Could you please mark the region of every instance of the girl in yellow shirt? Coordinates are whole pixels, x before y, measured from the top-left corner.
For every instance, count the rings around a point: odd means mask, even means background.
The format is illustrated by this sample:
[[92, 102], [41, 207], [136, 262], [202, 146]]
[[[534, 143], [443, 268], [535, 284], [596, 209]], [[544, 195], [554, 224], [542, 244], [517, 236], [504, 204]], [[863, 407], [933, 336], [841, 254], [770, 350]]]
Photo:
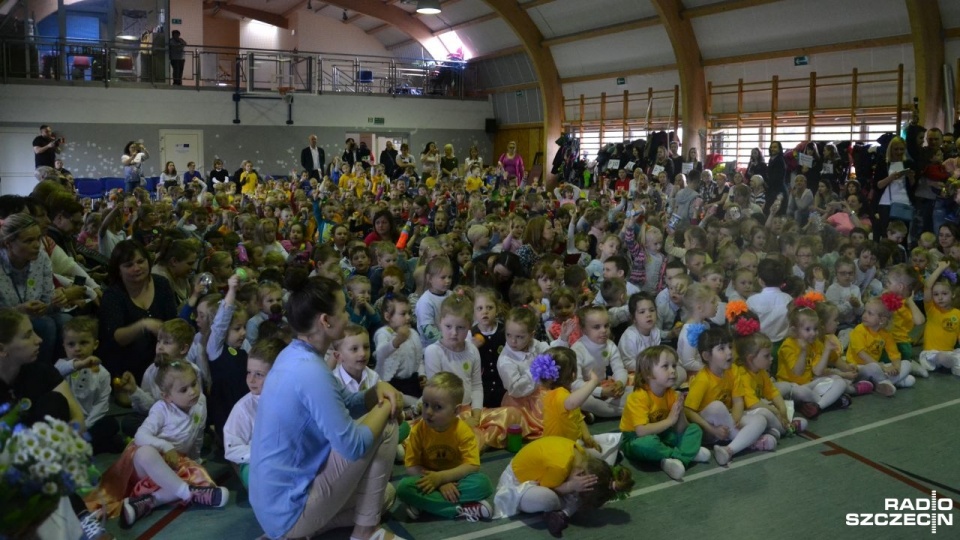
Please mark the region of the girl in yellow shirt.
[[699, 425], [689, 424], [683, 412], [684, 397], [673, 389], [677, 379], [678, 354], [671, 347], [656, 345], [643, 350], [637, 358], [637, 374], [634, 391], [628, 395], [620, 425], [623, 436], [622, 450], [628, 459], [659, 462], [661, 469], [672, 479], [680, 481], [692, 461], [710, 462], [710, 450], [700, 446], [703, 432]]
[[822, 410], [836, 403], [843, 409], [849, 407], [852, 398], [844, 393], [847, 385], [840, 377], [829, 377], [825, 372], [831, 355], [840, 345], [837, 340], [820, 340], [820, 319], [815, 310], [805, 307], [792, 309], [788, 314], [790, 336], [785, 339], [778, 353], [777, 388], [782, 396], [795, 401], [797, 412], [809, 419], [815, 419]]
[[564, 347], [552, 347], [543, 354], [537, 356], [531, 364], [530, 370], [534, 378], [543, 387], [543, 437], [563, 437], [573, 441], [582, 440], [585, 447], [600, 450], [600, 445], [593, 439], [583, 419], [580, 407], [590, 396], [599, 383], [598, 377], [592, 371], [583, 386], [571, 393], [570, 388], [576, 378], [577, 364], [576, 357], [571, 349]]
[[960, 311], [953, 306], [953, 297], [952, 288], [957, 280], [956, 273], [949, 269], [949, 263], [942, 261], [926, 280], [924, 290], [924, 305], [928, 318], [924, 331], [924, 351], [920, 353], [918, 360], [919, 370], [914, 370], [922, 376], [928, 376], [928, 372], [940, 368], [951, 371], [953, 375], [960, 376], [960, 348], [956, 348], [960, 335]]
[[800, 418], [790, 421], [784, 400], [770, 376], [769, 372], [772, 362], [772, 343], [768, 337], [758, 331], [747, 336], [740, 336], [735, 339], [735, 351], [737, 359], [736, 371], [743, 391], [743, 400], [744, 414], [756, 414], [764, 417], [767, 422], [766, 434], [771, 435], [778, 440], [790, 432], [803, 432], [806, 428], [807, 422]]
[[721, 328], [712, 328], [703, 332], [692, 332], [687, 335], [691, 344], [696, 347], [705, 366], [690, 381], [688, 394], [684, 402], [685, 414], [689, 421], [702, 427], [705, 441], [718, 443], [714, 446], [714, 457], [718, 465], [726, 466], [734, 455], [748, 448], [758, 450], [771, 451], [776, 448], [777, 442], [773, 436], [763, 434], [767, 427], [767, 420], [758, 414], [743, 415], [743, 389], [732, 368], [733, 354], [729, 332]]
[[847, 362], [858, 366], [859, 379], [873, 382], [877, 393], [889, 397], [895, 395], [898, 387], [909, 387], [915, 385], [915, 378], [910, 374], [912, 365], [909, 360], [902, 360], [894, 338], [886, 329], [891, 320], [892, 312], [900, 308], [901, 300], [891, 293], [884, 293], [881, 297], [871, 299], [866, 303], [862, 321], [851, 333], [850, 340], [846, 355]]
[[494, 518], [509, 517], [521, 513], [542, 514], [548, 530], [553, 536], [559, 538], [569, 522], [570, 517], [580, 510], [596, 509], [612, 499], [626, 497], [634, 483], [631, 472], [623, 467], [610, 465], [590, 455], [578, 443], [562, 437], [543, 437], [524, 446], [514, 458], [501, 475], [494, 498]]

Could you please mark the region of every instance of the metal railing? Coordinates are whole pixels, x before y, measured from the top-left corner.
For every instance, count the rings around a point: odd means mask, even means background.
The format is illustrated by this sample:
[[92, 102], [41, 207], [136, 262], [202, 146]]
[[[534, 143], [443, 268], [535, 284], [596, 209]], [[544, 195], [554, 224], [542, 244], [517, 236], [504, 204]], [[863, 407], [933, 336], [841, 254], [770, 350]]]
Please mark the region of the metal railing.
[[[255, 93], [260, 92], [336, 93], [407, 95], [455, 98], [482, 97], [475, 68], [462, 61], [441, 61], [357, 55], [217, 47], [187, 47], [182, 84], [186, 86]], [[116, 42], [35, 38], [0, 40], [0, 82], [5, 84], [22, 80], [101, 84], [122, 83], [126, 86], [158, 86], [172, 84], [172, 72], [165, 47], [135, 42]]]

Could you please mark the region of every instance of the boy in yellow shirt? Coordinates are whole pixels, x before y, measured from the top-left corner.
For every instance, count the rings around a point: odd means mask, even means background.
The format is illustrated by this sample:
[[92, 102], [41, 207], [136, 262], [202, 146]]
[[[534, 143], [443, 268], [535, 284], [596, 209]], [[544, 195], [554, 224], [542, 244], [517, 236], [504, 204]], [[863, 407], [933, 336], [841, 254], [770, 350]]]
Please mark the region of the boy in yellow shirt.
[[422, 510], [446, 519], [463, 518], [471, 522], [490, 519], [493, 510], [485, 499], [492, 495], [493, 487], [488, 477], [480, 471], [479, 448], [473, 429], [457, 417], [457, 406], [463, 401], [464, 389], [461, 379], [450, 372], [439, 372], [430, 379], [423, 390], [423, 419], [413, 427], [406, 443], [405, 464], [408, 476], [398, 484], [397, 495], [407, 506], [408, 517], [418, 519]]
[[928, 319], [924, 331], [924, 350], [920, 355], [913, 371], [926, 378], [930, 371], [940, 368], [949, 369], [955, 376], [960, 376], [960, 351], [957, 347], [958, 337], [960, 337], [960, 310], [954, 307], [952, 290], [957, 274], [950, 270], [948, 262], [941, 262], [926, 280], [924, 290], [924, 304]]

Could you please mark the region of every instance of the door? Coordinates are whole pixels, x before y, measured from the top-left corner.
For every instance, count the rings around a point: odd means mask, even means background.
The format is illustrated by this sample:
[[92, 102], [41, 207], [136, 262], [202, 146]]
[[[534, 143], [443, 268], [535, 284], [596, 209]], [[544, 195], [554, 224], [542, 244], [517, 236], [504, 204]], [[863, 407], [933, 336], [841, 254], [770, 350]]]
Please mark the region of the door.
[[159, 133], [160, 137], [160, 150], [161, 162], [158, 167], [163, 170], [167, 161], [173, 161], [181, 179], [187, 168], [187, 163], [193, 161], [196, 165], [196, 170], [203, 173], [204, 169], [203, 148], [203, 130], [170, 130], [160, 129]]
[[29, 195], [37, 183], [35, 175], [34, 156], [32, 141], [40, 133], [36, 127], [0, 127], [0, 180], [0, 194]]

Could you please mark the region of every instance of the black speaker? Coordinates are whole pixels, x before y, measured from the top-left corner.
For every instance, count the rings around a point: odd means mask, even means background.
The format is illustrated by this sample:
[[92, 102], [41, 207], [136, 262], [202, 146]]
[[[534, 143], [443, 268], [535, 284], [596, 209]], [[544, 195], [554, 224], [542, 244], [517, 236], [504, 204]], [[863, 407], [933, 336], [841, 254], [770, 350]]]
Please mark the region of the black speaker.
[[495, 118], [487, 118], [485, 121], [485, 132], [489, 134], [495, 134], [498, 129], [497, 122]]

